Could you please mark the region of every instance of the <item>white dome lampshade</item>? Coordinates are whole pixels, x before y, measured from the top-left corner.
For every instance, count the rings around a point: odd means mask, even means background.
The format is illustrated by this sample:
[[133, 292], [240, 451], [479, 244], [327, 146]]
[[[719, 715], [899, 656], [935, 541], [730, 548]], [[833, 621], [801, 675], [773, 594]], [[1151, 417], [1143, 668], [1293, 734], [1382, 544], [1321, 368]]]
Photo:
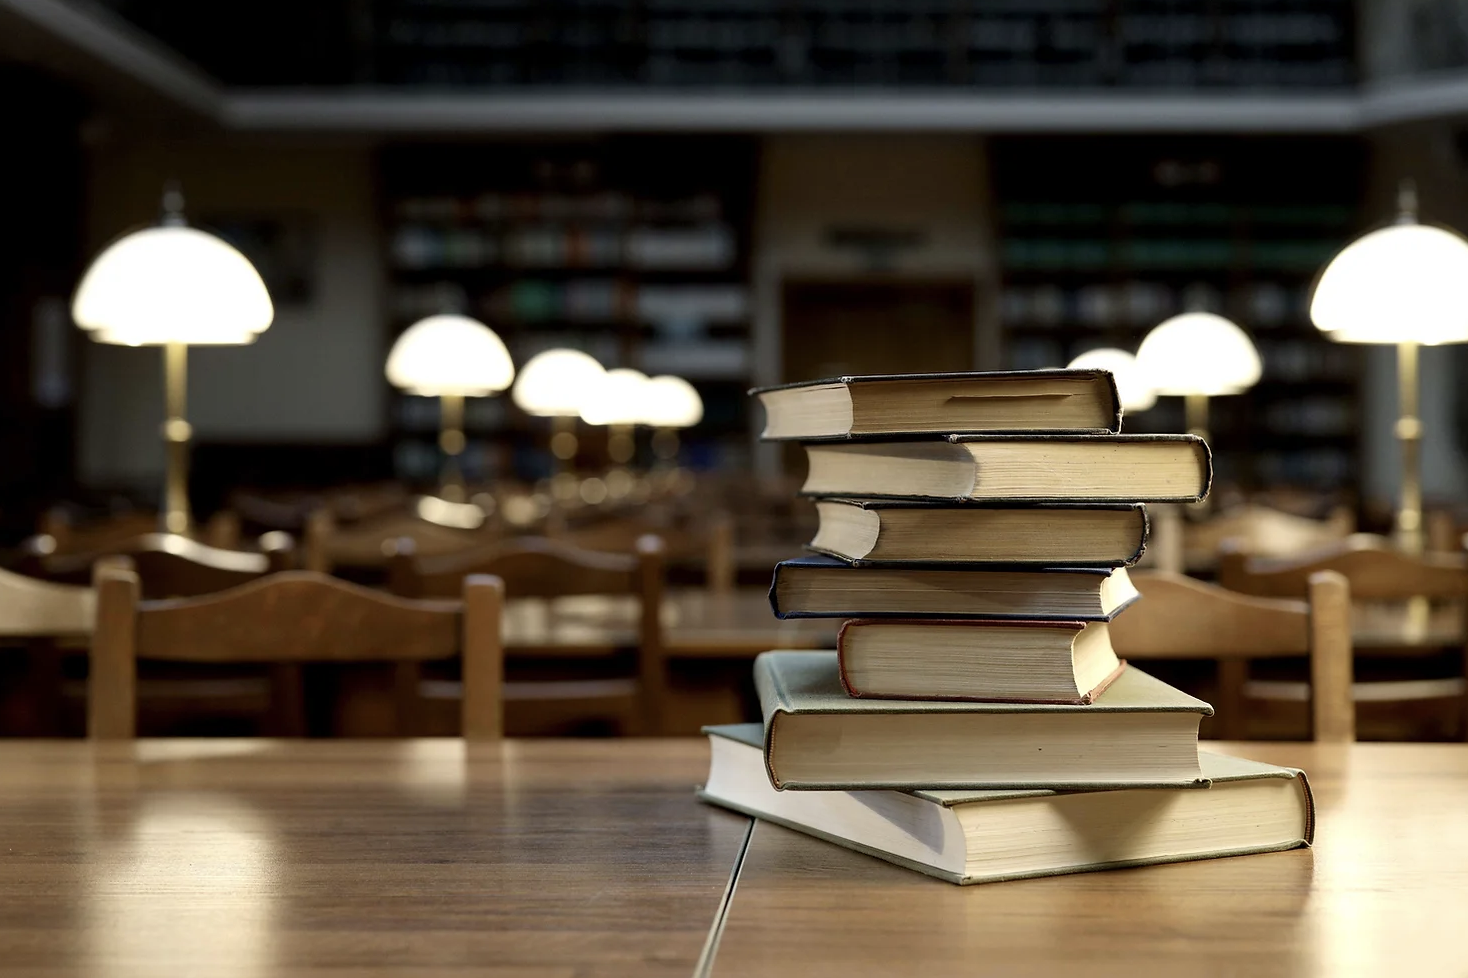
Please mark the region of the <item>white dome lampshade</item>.
[[396, 341], [388, 357], [385, 370], [387, 378], [394, 386], [419, 396], [486, 396], [508, 389], [515, 376], [513, 363], [503, 341], [485, 324], [466, 316], [446, 314], [428, 317], [410, 326]]
[[1146, 335], [1137, 352], [1136, 361], [1142, 377], [1159, 395], [1201, 395], [1209, 397], [1239, 393], [1255, 385], [1261, 377], [1262, 367], [1258, 353], [1249, 337], [1235, 324], [1222, 316], [1205, 312], [1189, 312], [1167, 319]]
[[242, 253], [215, 235], [179, 224], [167, 224], [128, 234], [107, 247], [90, 265], [79, 285], [72, 304], [73, 320], [100, 342], [135, 346], [180, 343], [188, 345], [234, 345], [250, 343], [273, 322], [273, 305], [258, 271]]
[[1099, 348], [1080, 354], [1068, 364], [1069, 368], [1106, 370], [1113, 374], [1124, 411], [1142, 412], [1149, 409], [1156, 404], [1157, 393], [1142, 373], [1133, 354], [1117, 348]]
[[601, 364], [589, 355], [577, 350], [560, 348], [544, 351], [534, 356], [521, 368], [512, 392], [513, 402], [528, 414], [545, 417], [578, 417], [588, 394], [595, 390], [605, 372]]
[[627, 368], [617, 368], [604, 373], [599, 380], [589, 391], [581, 407], [580, 418], [591, 425], [634, 425], [642, 422], [646, 413], [645, 408], [648, 378], [639, 371]]
[[703, 416], [703, 403], [696, 389], [687, 381], [679, 377], [668, 375], [660, 375], [647, 381], [644, 423], [656, 428], [670, 429], [691, 427], [701, 421]]
[[1419, 224], [1409, 216], [1408, 221], [1372, 231], [1350, 243], [1327, 264], [1314, 288], [1310, 309], [1311, 319], [1317, 327], [1338, 342], [1395, 344], [1405, 342], [1433, 345], [1468, 341], [1468, 240], [1451, 230]]

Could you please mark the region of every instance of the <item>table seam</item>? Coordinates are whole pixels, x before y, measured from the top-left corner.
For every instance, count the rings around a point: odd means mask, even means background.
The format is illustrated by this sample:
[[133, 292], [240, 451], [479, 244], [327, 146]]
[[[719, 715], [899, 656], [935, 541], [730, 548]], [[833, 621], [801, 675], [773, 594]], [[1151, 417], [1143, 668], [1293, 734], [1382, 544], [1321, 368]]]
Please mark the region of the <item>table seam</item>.
[[708, 978], [712, 971], [728, 914], [751, 841], [757, 820], [750, 817], [745, 833], [735, 857], [731, 872], [717, 907], [702, 949], [694, 969], [692, 978]]

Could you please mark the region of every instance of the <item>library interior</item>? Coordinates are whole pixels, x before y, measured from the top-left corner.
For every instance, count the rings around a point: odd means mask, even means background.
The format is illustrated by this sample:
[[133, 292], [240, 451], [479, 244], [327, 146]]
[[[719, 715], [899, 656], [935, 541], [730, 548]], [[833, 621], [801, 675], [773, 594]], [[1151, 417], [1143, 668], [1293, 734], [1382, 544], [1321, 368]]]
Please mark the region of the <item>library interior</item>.
[[0, 0], [0, 796], [0, 967], [38, 976], [689, 976], [1053, 974], [1461, 975], [1468, 906], [1468, 0], [215, 0]]

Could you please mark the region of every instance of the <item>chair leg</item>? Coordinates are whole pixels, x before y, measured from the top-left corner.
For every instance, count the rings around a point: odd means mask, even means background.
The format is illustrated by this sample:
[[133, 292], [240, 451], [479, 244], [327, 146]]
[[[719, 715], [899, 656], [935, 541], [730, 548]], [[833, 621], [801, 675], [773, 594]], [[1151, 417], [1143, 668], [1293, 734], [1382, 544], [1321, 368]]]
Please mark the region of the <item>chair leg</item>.
[[1220, 737], [1226, 740], [1239, 740], [1245, 737], [1246, 724], [1244, 713], [1245, 700], [1243, 690], [1248, 678], [1248, 660], [1239, 658], [1219, 659], [1217, 672], [1219, 691], [1215, 707]]
[[298, 738], [307, 736], [307, 725], [305, 713], [304, 676], [301, 664], [294, 662], [272, 663], [270, 671], [271, 723], [274, 736]]

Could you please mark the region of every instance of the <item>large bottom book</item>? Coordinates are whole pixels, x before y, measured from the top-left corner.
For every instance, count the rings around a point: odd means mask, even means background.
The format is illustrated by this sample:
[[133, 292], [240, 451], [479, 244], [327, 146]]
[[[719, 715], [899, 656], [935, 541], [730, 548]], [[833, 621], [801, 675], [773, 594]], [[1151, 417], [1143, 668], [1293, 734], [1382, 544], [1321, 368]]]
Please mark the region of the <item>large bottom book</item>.
[[760, 724], [741, 724], [707, 728], [711, 747], [710, 773], [698, 797], [954, 883], [967, 884], [1293, 849], [1312, 843], [1315, 811], [1309, 787], [1302, 771], [1199, 751], [1201, 767], [1213, 786], [1205, 790], [1134, 789], [1080, 792], [1041, 790], [985, 791], [775, 791], [765, 771]]

